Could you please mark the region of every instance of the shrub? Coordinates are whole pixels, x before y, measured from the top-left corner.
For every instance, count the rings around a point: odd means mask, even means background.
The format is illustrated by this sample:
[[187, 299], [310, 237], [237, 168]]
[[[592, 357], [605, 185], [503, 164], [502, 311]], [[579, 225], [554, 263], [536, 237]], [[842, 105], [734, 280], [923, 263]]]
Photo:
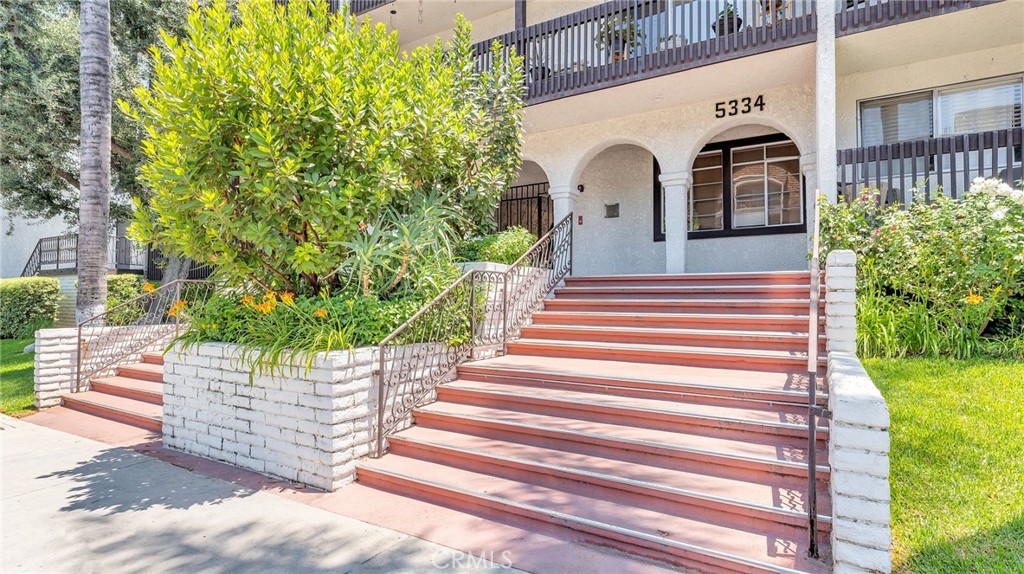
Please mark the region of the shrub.
[[143, 288], [143, 278], [136, 274], [116, 274], [108, 277], [107, 284], [108, 288], [107, 307], [109, 312], [106, 319], [106, 325], [128, 325], [141, 318], [145, 314], [145, 309], [141, 304], [129, 306], [117, 309], [116, 308], [140, 296]]
[[[452, 39], [401, 52], [398, 37], [382, 24], [361, 23], [348, 13], [330, 14], [324, 1], [289, 2], [287, 8], [271, 0], [243, 1], [234, 17], [223, 0], [215, 0], [209, 8], [197, 8], [189, 17], [184, 39], [167, 37], [154, 53], [152, 87], [137, 89], [138, 107], [118, 104], [146, 130], [140, 179], [153, 191], [148, 209], [138, 205], [133, 237], [201, 262], [215, 262], [218, 274], [236, 284], [253, 283], [265, 290], [287, 290], [314, 296], [325, 290], [334, 293], [354, 283], [365, 296], [401, 297], [411, 289], [402, 282], [415, 283], [438, 268], [438, 259], [450, 259], [448, 238], [488, 229], [501, 192], [514, 177], [520, 164], [522, 89], [521, 58], [479, 72], [474, 65], [469, 24], [459, 16]], [[425, 225], [440, 218], [446, 225]]]
[[25, 277], [21, 278], [0, 279], [0, 338], [22, 338], [31, 337], [36, 330], [51, 327], [57, 317], [60, 294], [60, 285], [57, 279], [42, 277]]
[[525, 228], [514, 226], [496, 234], [465, 240], [459, 244], [456, 254], [458, 260], [470, 262], [475, 261], [483, 261], [506, 264], [512, 264], [528, 251], [537, 241], [537, 237]]
[[860, 352], [867, 356], [937, 355], [946, 354], [961, 358], [1020, 349], [1022, 345], [1009, 340], [1024, 338], [1024, 192], [998, 181], [977, 178], [962, 201], [940, 198], [932, 203], [916, 202], [903, 211], [897, 206], [878, 206], [878, 194], [866, 190], [855, 202], [823, 203], [821, 212], [822, 254], [835, 249], [853, 249], [858, 255], [858, 312]]

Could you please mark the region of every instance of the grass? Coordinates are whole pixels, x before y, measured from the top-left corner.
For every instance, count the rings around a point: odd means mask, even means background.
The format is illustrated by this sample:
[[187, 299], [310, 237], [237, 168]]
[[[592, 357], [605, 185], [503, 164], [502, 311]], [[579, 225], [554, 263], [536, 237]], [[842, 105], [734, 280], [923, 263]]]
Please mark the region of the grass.
[[0, 340], [0, 412], [14, 416], [23, 416], [34, 411], [34, 353], [23, 353], [23, 348], [35, 341], [30, 338], [24, 339], [6, 339]]
[[894, 571], [903, 574], [992, 573], [1024, 573], [1024, 363], [1016, 361], [931, 359], [868, 359], [864, 364], [888, 402], [891, 415], [891, 473]]

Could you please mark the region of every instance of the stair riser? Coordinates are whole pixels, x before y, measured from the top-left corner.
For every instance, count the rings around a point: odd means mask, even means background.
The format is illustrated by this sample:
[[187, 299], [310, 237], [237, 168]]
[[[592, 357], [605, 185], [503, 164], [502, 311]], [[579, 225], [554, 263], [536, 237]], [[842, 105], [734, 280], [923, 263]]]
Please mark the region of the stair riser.
[[597, 299], [590, 300], [582, 299], [551, 299], [544, 302], [544, 309], [552, 311], [624, 313], [634, 312], [651, 313], [700, 313], [723, 314], [756, 314], [767, 315], [790, 314], [795, 315], [806, 314], [808, 310], [808, 303], [754, 302], [733, 303], [689, 301], [684, 302], [647, 300], [638, 299], [633, 301], [612, 301]]
[[[808, 328], [808, 319], [804, 317], [790, 318], [762, 317], [755, 315], [732, 317], [728, 318], [709, 316], [703, 317], [699, 316], [679, 317], [670, 314], [648, 315], [622, 315], [575, 313], [555, 313], [540, 311], [531, 318], [534, 325], [568, 325], [598, 327], [624, 327], [713, 330], [780, 331], [806, 332]], [[819, 321], [820, 332], [824, 332], [825, 322], [823, 318]]]
[[[548, 448], [554, 448], [667, 468], [678, 468], [681, 460], [686, 467], [695, 462], [697, 472], [710, 473], [721, 471], [723, 475], [744, 477], [785, 476], [806, 479], [807, 473], [806, 466], [799, 464], [783, 464], [733, 457], [715, 452], [698, 452], [656, 444], [629, 442], [606, 436], [582, 436], [552, 428], [538, 429], [510, 424], [499, 421], [483, 421], [440, 413], [416, 410], [414, 414], [416, 424], [429, 428], [527, 444]], [[827, 480], [828, 471], [818, 471], [818, 480]], [[823, 455], [819, 455], [819, 461], [827, 460]], [[711, 468], [705, 465], [728, 468]]]
[[[524, 338], [537, 339], [623, 343], [696, 346], [726, 348], [799, 352], [807, 351], [807, 335], [801, 338], [721, 334], [713, 333], [688, 334], [678, 333], [662, 333], [646, 331], [609, 331], [576, 329], [571, 326], [522, 327], [521, 334]], [[821, 337], [819, 347], [822, 352], [826, 351], [825, 340]]]
[[145, 363], [159, 365], [163, 365], [164, 363], [163, 356], [160, 354], [154, 354], [148, 353], [142, 355], [142, 362]]
[[609, 547], [634, 555], [646, 557], [705, 572], [719, 572], [731, 574], [771, 574], [771, 570], [753, 569], [745, 565], [693, 552], [687, 552], [649, 541], [631, 537], [623, 533], [575, 522], [534, 510], [503, 503], [499, 501], [467, 493], [359, 467], [357, 471], [357, 479], [363, 484], [386, 491], [416, 498], [469, 513], [487, 515], [497, 511], [501, 515], [512, 515], [535, 522], [537, 526], [544, 526], [542, 530], [561, 538]]
[[649, 349], [617, 349], [613, 350], [580, 346], [557, 346], [517, 341], [508, 343], [507, 350], [509, 354], [634, 362], [693, 366], [698, 367], [725, 367], [752, 369], [775, 372], [790, 372], [802, 367], [806, 368], [807, 360], [798, 356], [785, 357], [736, 356], [728, 354], [701, 353], [681, 350]]
[[143, 390], [126, 388], [115, 385], [109, 385], [94, 380], [91, 384], [92, 390], [108, 394], [159, 405], [163, 405], [163, 398], [162, 393], [151, 392]]
[[107, 419], [142, 428], [157, 433], [162, 432], [162, 424], [160, 420], [155, 420], [149, 417], [116, 409], [112, 409], [93, 403], [76, 400], [73, 394], [64, 396], [64, 406], [70, 409]]
[[[542, 486], [584, 496], [618, 501], [640, 508], [746, 529], [760, 530], [771, 529], [775, 524], [804, 529], [807, 523], [805, 516], [736, 504], [722, 499], [692, 495], [675, 490], [656, 488], [642, 483], [614, 480], [599, 475], [576, 472], [571, 470], [531, 464], [527, 461], [514, 460], [437, 445], [406, 441], [398, 437], [390, 441], [389, 452], [398, 455]], [[830, 524], [822, 523], [827, 531]]]
[[662, 288], [656, 287], [639, 286], [635, 288], [627, 287], [616, 287], [594, 288], [584, 287], [560, 288], [555, 290], [555, 298], [578, 299], [631, 299], [654, 300], [676, 300], [747, 299], [768, 302], [779, 299], [808, 299], [809, 287], [749, 288], [708, 287], [703, 288], [669, 287]]
[[[536, 397], [519, 397], [512, 395], [493, 395], [443, 386], [438, 388], [439, 401], [547, 415], [651, 429], [799, 448], [807, 443], [807, 428], [781, 428], [755, 422], [745, 422], [711, 419], [677, 413], [650, 413], [605, 406], [544, 399]], [[827, 432], [819, 429], [818, 440], [821, 445], [827, 446]]]
[[538, 373], [508, 369], [478, 367], [470, 363], [458, 367], [458, 374], [461, 379], [489, 382], [583, 390], [592, 389], [596, 391], [630, 396], [658, 398], [666, 394], [679, 394], [681, 400], [689, 400], [692, 395], [694, 401], [709, 400], [709, 404], [734, 405], [741, 406], [747, 401], [769, 401], [776, 404], [793, 403], [787, 412], [801, 413], [806, 411], [807, 393], [781, 393], [736, 387], [723, 387], [703, 386], [681, 382], [666, 382], [620, 379], [608, 379], [596, 376], [550, 373]]
[[146, 370], [139, 369], [135, 369], [128, 367], [118, 367], [116, 372], [118, 376], [122, 376], [128, 378], [132, 378], [154, 382], [163, 382], [163, 372], [158, 372], [154, 373]]
[[570, 276], [565, 278], [566, 287], [590, 287], [605, 286], [616, 287], [637, 285], [650, 286], [726, 286], [730, 285], [745, 286], [784, 285], [809, 285], [810, 279], [809, 274], [777, 274], [746, 275], [686, 276], [672, 275], [633, 277], [624, 276], [614, 277], [578, 277]]

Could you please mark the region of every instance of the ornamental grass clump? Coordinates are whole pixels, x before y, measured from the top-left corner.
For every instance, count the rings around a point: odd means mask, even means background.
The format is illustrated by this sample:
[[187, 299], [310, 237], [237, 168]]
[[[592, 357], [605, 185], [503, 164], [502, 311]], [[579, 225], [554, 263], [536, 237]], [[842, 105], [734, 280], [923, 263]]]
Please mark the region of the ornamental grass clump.
[[822, 254], [835, 249], [853, 249], [858, 255], [858, 347], [863, 356], [950, 355], [961, 358], [983, 355], [1020, 356], [1024, 340], [1024, 192], [998, 180], [977, 178], [962, 201], [941, 197], [932, 203], [916, 202], [903, 211], [899, 206], [880, 206], [877, 192], [865, 190], [856, 200], [833, 205], [824, 201], [821, 213]]

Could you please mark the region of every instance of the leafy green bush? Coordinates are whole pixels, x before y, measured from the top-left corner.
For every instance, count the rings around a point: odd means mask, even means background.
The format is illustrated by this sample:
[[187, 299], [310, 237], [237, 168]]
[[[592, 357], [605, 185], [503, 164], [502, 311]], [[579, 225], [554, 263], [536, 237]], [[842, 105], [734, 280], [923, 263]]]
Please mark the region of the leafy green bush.
[[[489, 229], [500, 193], [516, 175], [521, 159], [522, 62], [518, 57], [479, 72], [475, 66], [468, 22], [459, 16], [452, 39], [402, 51], [397, 36], [382, 24], [360, 23], [353, 15], [328, 13], [326, 1], [290, 2], [286, 7], [271, 0], [241, 2], [235, 16], [222, 0], [191, 13], [183, 39], [168, 37], [154, 53], [152, 87], [137, 89], [138, 106], [120, 102], [121, 109], [139, 122], [146, 133], [141, 180], [153, 191], [149, 206], [138, 205], [133, 237], [198, 261], [215, 262], [218, 274], [234, 285], [254, 284], [265, 290], [287, 290], [311, 297], [356, 285], [363, 296], [400, 297], [423, 278], [448, 263], [448, 238]], [[428, 225], [440, 218], [446, 225]]]
[[512, 264], [528, 251], [538, 240], [536, 236], [523, 227], [515, 226], [498, 233], [478, 238], [473, 238], [460, 243], [456, 251], [456, 259], [465, 262], [482, 261], [506, 264]]
[[108, 315], [106, 321], [107, 325], [128, 325], [142, 317], [146, 312], [142, 304], [126, 306], [122, 308], [118, 307], [140, 296], [142, 292], [144, 282], [142, 276], [135, 274], [116, 274], [108, 277], [107, 284], [108, 291], [107, 302]]
[[33, 336], [36, 330], [50, 327], [56, 319], [60, 298], [60, 285], [57, 279], [42, 277], [21, 277], [23, 278], [0, 279], [0, 338], [25, 338]]
[[977, 178], [962, 201], [940, 198], [932, 203], [913, 203], [905, 212], [897, 206], [879, 206], [876, 192], [865, 191], [856, 201], [834, 204], [823, 200], [821, 212], [822, 254], [837, 249], [852, 249], [858, 254], [858, 346], [863, 356], [948, 355], [963, 358], [986, 354], [1015, 354], [1022, 346], [1014, 340], [1024, 339], [1024, 192], [999, 181]]

